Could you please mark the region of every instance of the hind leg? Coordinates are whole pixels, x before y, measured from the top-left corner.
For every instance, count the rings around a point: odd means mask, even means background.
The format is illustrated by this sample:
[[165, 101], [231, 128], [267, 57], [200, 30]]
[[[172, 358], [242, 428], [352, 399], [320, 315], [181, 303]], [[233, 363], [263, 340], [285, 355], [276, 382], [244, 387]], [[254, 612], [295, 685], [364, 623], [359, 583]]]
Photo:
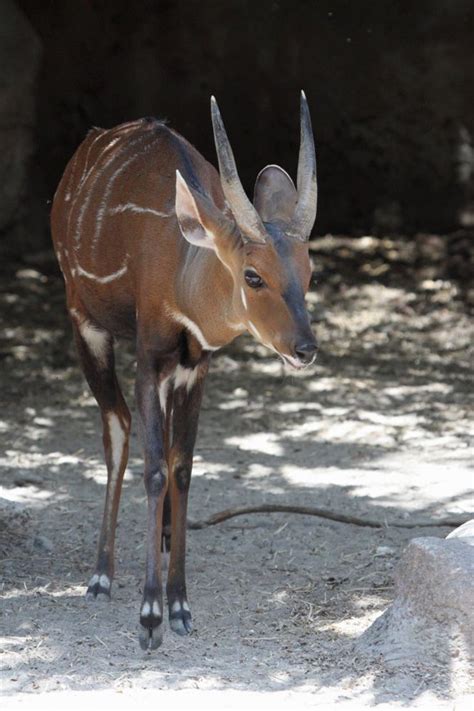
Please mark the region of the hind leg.
[[115, 368], [112, 336], [92, 322], [84, 311], [77, 308], [71, 308], [74, 336], [82, 369], [93, 394], [100, 408], [103, 426], [103, 441], [107, 473], [107, 484], [104, 511], [98, 546], [97, 560], [94, 573], [89, 582], [86, 595], [88, 599], [103, 597], [109, 598], [114, 571], [114, 546], [117, 517], [123, 478], [128, 459], [128, 452], [131, 418], [116, 376]]

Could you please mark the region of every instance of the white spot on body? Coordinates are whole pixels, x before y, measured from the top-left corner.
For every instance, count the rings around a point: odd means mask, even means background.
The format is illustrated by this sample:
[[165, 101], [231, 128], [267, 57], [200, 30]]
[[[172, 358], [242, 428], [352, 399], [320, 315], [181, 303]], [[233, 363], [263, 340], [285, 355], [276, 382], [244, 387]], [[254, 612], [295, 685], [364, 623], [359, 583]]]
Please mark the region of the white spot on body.
[[174, 387], [176, 389], [180, 387], [185, 386], [188, 394], [193, 387], [196, 381], [198, 373], [198, 368], [191, 369], [178, 365], [175, 370]]
[[126, 212], [131, 212], [137, 214], [151, 214], [157, 217], [163, 218], [167, 218], [174, 217], [175, 212], [164, 212], [154, 209], [155, 208], [142, 207], [134, 203], [124, 203], [109, 209], [108, 213], [112, 215], [116, 214], [120, 214]]
[[195, 322], [183, 314], [168, 307], [168, 314], [179, 323], [186, 327], [196, 338], [204, 350], [214, 351], [218, 350], [221, 346], [211, 346], [206, 339], [201, 329]]

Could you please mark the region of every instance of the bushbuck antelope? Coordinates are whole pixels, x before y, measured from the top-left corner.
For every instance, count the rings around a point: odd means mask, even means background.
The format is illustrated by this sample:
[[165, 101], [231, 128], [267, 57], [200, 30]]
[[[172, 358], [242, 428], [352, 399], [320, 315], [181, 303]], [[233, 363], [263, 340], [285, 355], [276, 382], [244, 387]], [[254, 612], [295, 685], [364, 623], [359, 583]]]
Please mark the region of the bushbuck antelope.
[[215, 99], [211, 98], [211, 114], [220, 173], [183, 137], [158, 120], [147, 118], [106, 130], [93, 128], [69, 162], [55, 195], [52, 210], [52, 233], [57, 257], [64, 277], [68, 307], [82, 369], [101, 410], [108, 481], [95, 570], [87, 590], [87, 598], [109, 597], [114, 570], [114, 539], [121, 488], [127, 461], [131, 416], [117, 380], [114, 364], [113, 337], [134, 337], [137, 361], [136, 398], [144, 450], [144, 480], [148, 504], [146, 564], [143, 598], [140, 610], [140, 641], [142, 648], [157, 648], [162, 640], [163, 601], [161, 567], [162, 550], [171, 552], [166, 587], [171, 629], [182, 636], [193, 630], [185, 583], [186, 512], [195, 440], [204, 382], [212, 353], [247, 331], [296, 369], [313, 362], [317, 348], [303, 300], [312, 276], [307, 242], [315, 220], [317, 200], [316, 158], [308, 106], [303, 92], [301, 96], [301, 137], [296, 188], [284, 169], [271, 164], [258, 173], [252, 205], [240, 182], [233, 155]]

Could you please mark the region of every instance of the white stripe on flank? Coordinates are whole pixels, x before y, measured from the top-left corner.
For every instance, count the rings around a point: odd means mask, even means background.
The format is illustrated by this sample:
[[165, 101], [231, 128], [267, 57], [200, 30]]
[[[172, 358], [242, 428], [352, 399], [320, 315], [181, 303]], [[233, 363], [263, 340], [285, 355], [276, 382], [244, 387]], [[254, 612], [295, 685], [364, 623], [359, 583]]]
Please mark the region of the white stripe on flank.
[[108, 213], [112, 215], [116, 214], [120, 214], [126, 212], [130, 212], [138, 214], [150, 214], [154, 215], [158, 217], [165, 218], [173, 217], [175, 213], [173, 211], [169, 213], [162, 212], [158, 210], [152, 208], [142, 207], [133, 203], [127, 203], [121, 204], [109, 209]]
[[[76, 192], [77, 198], [79, 198], [83, 187], [90, 174], [95, 170], [92, 182], [87, 192], [82, 201], [77, 218], [74, 235], [74, 246], [77, 251], [81, 238], [82, 225], [96, 186], [98, 181], [102, 175], [117, 158], [122, 154], [113, 153], [105, 161], [100, 168], [96, 169], [97, 161], [91, 166], [89, 173], [84, 173], [80, 184]], [[147, 136], [141, 135], [138, 138], [129, 142], [127, 148], [142, 144]], [[86, 164], [88, 159], [91, 146], [90, 145], [86, 160]], [[93, 142], [103, 135], [99, 134]]]
[[106, 276], [100, 277], [92, 273], [87, 271], [77, 264], [77, 273], [82, 276], [102, 284], [105, 284], [122, 277], [127, 271], [127, 259], [122, 267], [115, 272]]
[[211, 346], [207, 341], [199, 326], [193, 321], [182, 313], [175, 311], [168, 307], [167, 311], [171, 318], [173, 318], [187, 328], [196, 338], [204, 350], [215, 351], [222, 347], [220, 346]]
[[147, 143], [142, 149], [125, 159], [115, 171], [110, 178], [105, 190], [96, 215], [96, 227], [92, 242], [92, 249], [93, 251], [98, 240], [100, 233], [104, 216], [107, 208], [107, 203], [110, 197], [116, 179], [135, 161], [144, 154], [151, 150], [161, 139], [159, 137], [152, 141]]

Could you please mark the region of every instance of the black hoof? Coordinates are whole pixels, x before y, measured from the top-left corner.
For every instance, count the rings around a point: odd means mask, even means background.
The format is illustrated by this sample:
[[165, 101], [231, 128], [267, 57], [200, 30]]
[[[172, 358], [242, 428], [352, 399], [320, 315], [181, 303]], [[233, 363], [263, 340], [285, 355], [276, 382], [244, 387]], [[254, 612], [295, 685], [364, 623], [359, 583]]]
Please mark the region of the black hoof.
[[111, 595], [111, 580], [107, 574], [96, 574], [91, 577], [86, 593], [86, 600], [91, 601], [110, 601]]
[[146, 628], [142, 626], [139, 632], [139, 642], [141, 649], [145, 651], [149, 649], [152, 650], [157, 649], [162, 644], [163, 638], [163, 627], [161, 623], [158, 627]]
[[169, 607], [169, 621], [172, 631], [181, 636], [190, 635], [193, 629], [192, 618], [189, 606], [186, 600], [181, 601], [176, 599]]

